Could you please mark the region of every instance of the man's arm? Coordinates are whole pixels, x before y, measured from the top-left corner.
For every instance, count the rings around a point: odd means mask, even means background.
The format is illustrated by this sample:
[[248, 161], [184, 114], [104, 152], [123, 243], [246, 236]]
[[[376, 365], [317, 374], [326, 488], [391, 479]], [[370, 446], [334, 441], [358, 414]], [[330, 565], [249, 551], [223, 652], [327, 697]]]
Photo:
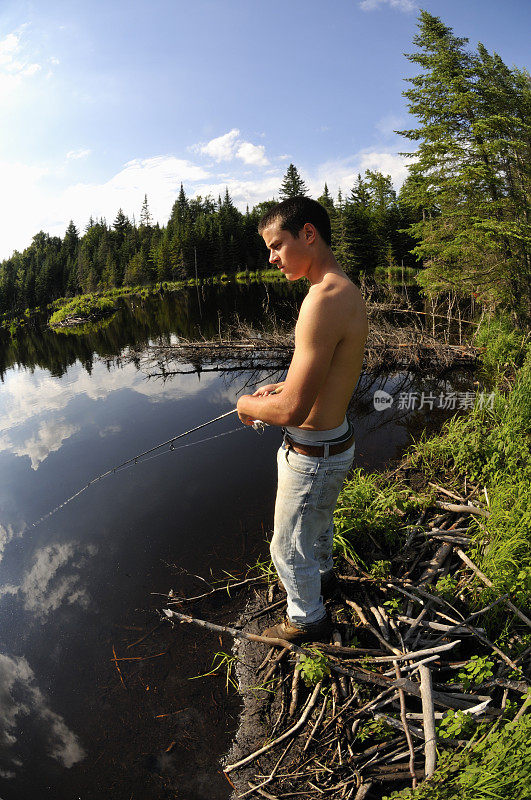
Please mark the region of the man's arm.
[[337, 306], [324, 292], [314, 296], [308, 295], [302, 304], [295, 332], [295, 351], [281, 393], [257, 396], [251, 395], [244, 395], [238, 399], [238, 411], [241, 421], [250, 426], [255, 419], [259, 419], [271, 425], [280, 426], [290, 425], [299, 426], [307, 419], [328, 373], [335, 349], [342, 336]]

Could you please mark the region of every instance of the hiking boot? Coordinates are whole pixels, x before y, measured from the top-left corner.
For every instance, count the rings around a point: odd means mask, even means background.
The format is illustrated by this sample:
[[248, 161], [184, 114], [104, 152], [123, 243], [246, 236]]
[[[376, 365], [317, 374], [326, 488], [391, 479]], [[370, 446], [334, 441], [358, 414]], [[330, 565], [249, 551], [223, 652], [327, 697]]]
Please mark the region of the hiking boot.
[[302, 629], [292, 624], [287, 616], [282, 622], [265, 630], [262, 635], [267, 637], [284, 639], [289, 642], [296, 644], [307, 641], [327, 641], [330, 635], [331, 625], [327, 617]]

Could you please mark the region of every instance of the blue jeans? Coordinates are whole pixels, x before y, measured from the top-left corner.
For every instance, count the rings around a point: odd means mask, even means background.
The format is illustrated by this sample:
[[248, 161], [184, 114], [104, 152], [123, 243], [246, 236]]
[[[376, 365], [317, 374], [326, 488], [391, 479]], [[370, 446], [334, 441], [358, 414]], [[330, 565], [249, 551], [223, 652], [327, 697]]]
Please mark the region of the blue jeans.
[[326, 457], [315, 457], [298, 454], [284, 442], [277, 453], [278, 483], [274, 522], [274, 533], [270, 548], [273, 563], [287, 593], [287, 611], [290, 621], [299, 628], [321, 621], [326, 615], [321, 592], [321, 576], [333, 568], [332, 550], [333, 546], [333, 514], [340, 490], [354, 457], [355, 444], [342, 453]]

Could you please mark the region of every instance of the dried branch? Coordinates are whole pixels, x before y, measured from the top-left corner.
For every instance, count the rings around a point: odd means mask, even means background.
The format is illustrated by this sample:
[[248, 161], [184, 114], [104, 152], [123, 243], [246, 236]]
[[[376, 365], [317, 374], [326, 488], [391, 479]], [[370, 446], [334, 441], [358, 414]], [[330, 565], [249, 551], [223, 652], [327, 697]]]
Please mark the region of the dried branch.
[[315, 704], [323, 682], [318, 682], [305, 707], [303, 713], [297, 723], [287, 731], [266, 745], [238, 762], [224, 767], [224, 772], [228, 773], [249, 763], [281, 742], [298, 731], [306, 722]]

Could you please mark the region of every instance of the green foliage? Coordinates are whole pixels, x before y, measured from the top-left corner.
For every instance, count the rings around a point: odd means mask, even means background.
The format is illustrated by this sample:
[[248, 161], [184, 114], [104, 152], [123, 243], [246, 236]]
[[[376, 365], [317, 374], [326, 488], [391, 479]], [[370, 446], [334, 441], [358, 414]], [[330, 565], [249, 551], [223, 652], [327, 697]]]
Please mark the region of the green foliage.
[[190, 677], [189, 680], [194, 680], [215, 675], [224, 674], [226, 690], [228, 691], [229, 685], [238, 692], [238, 685], [233, 673], [235, 665], [237, 661], [237, 657], [221, 651], [214, 653], [211, 669], [208, 672], [195, 676]]
[[255, 564], [248, 570], [252, 573], [256, 573], [266, 579], [268, 584], [274, 584], [278, 577], [273, 564], [271, 558], [263, 558], [265, 559], [258, 558]]
[[471, 714], [466, 714], [462, 711], [452, 711], [450, 708], [437, 726], [437, 735], [442, 739], [459, 739], [460, 737], [467, 738], [473, 734], [476, 727], [476, 721]]
[[301, 195], [307, 195], [307, 187], [298, 170], [291, 162], [284, 177], [279, 191], [280, 199], [283, 200]]
[[379, 742], [384, 741], [394, 735], [394, 729], [387, 724], [385, 720], [373, 720], [375, 721], [366, 722], [360, 727], [357, 733], [357, 738], [362, 742], [368, 739], [372, 741]]
[[330, 674], [330, 667], [327, 658], [317, 648], [308, 648], [312, 651], [312, 656], [302, 655], [296, 667], [299, 671], [305, 685], [309, 687], [314, 686], [320, 681]]
[[391, 573], [391, 562], [387, 560], [380, 560], [373, 563], [370, 568], [370, 573], [373, 577], [378, 578], [386, 578], [390, 577]]
[[394, 597], [382, 603], [390, 615], [395, 614], [401, 613], [403, 604], [401, 599]]
[[450, 575], [446, 575], [439, 578], [436, 583], [435, 588], [437, 593], [443, 598], [449, 600], [453, 599], [455, 595], [457, 585], [457, 581], [454, 577]]
[[[485, 340], [485, 354], [490, 363], [495, 363], [489, 347], [506, 366], [498, 375], [500, 381], [507, 370], [515, 374], [514, 383], [508, 393], [495, 386], [493, 409], [476, 404], [469, 413], [451, 418], [437, 437], [423, 437], [410, 451], [411, 463], [421, 468], [426, 476], [437, 480], [439, 475], [453, 474], [456, 478], [456, 488], [461, 487], [465, 477], [488, 490], [489, 518], [472, 521], [469, 533], [477, 540], [477, 546], [472, 549], [471, 556], [493, 582], [496, 592], [510, 592], [518, 603], [525, 607], [531, 602], [531, 499], [529, 491], [531, 480], [530, 438], [531, 430], [531, 349], [522, 333], [519, 340], [505, 334]], [[486, 537], [490, 540], [487, 549], [482, 543]], [[511, 353], [518, 359], [511, 362]], [[507, 329], [500, 325], [501, 332]]]
[[99, 315], [112, 312], [116, 309], [116, 304], [111, 298], [88, 295], [82, 295], [70, 300], [68, 300], [55, 311], [50, 318], [49, 323], [52, 326], [70, 317], [83, 318], [87, 319], [95, 315]]
[[420, 73], [408, 79], [409, 87], [404, 93], [409, 102], [409, 110], [416, 118], [418, 127], [401, 133], [415, 143], [415, 160], [410, 167], [410, 175], [401, 190], [401, 202], [415, 218], [408, 231], [419, 241], [413, 252], [423, 261], [424, 268], [418, 281], [428, 295], [449, 289], [488, 302], [520, 309], [522, 317], [528, 315], [531, 283], [530, 264], [531, 237], [528, 223], [531, 174], [528, 153], [531, 87], [527, 73], [507, 66], [497, 54], [490, 54], [480, 43], [475, 53], [467, 48], [468, 39], [457, 37], [441, 20], [425, 11], [420, 11], [419, 31], [413, 40], [417, 50], [406, 58], [420, 68]]
[[528, 800], [531, 792], [531, 716], [524, 716], [516, 723], [508, 722], [501, 729], [495, 728], [485, 735], [470, 748], [459, 753], [447, 752], [441, 754], [438, 767], [432, 779], [423, 783], [415, 790], [408, 789], [386, 796], [383, 800], [463, 800]]
[[367, 537], [367, 533], [383, 545], [395, 543], [397, 533], [401, 528], [404, 516], [426, 505], [428, 501], [428, 495], [417, 495], [408, 487], [399, 483], [386, 486], [379, 476], [365, 473], [362, 469], [357, 469], [344, 484], [334, 514], [334, 519], [336, 534], [352, 544], [354, 551], [359, 553], [374, 551], [373, 541]]
[[458, 680], [464, 684], [465, 691], [471, 688], [476, 684], [479, 684], [489, 679], [493, 674], [494, 663], [485, 656], [473, 655], [470, 660], [458, 673]]
[[512, 373], [516, 367], [521, 367], [524, 362], [529, 340], [528, 336], [523, 336], [522, 332], [518, 330], [507, 316], [500, 315], [495, 317], [490, 317], [479, 326], [474, 337], [474, 344], [482, 350], [482, 368], [483, 374], [495, 383], [499, 382], [501, 377], [508, 371]]
[[350, 538], [340, 533], [336, 529], [334, 533], [333, 544], [333, 554], [335, 558], [342, 558], [349, 559], [357, 563], [363, 564], [363, 561], [360, 559], [359, 554], [356, 550], [354, 545]]

